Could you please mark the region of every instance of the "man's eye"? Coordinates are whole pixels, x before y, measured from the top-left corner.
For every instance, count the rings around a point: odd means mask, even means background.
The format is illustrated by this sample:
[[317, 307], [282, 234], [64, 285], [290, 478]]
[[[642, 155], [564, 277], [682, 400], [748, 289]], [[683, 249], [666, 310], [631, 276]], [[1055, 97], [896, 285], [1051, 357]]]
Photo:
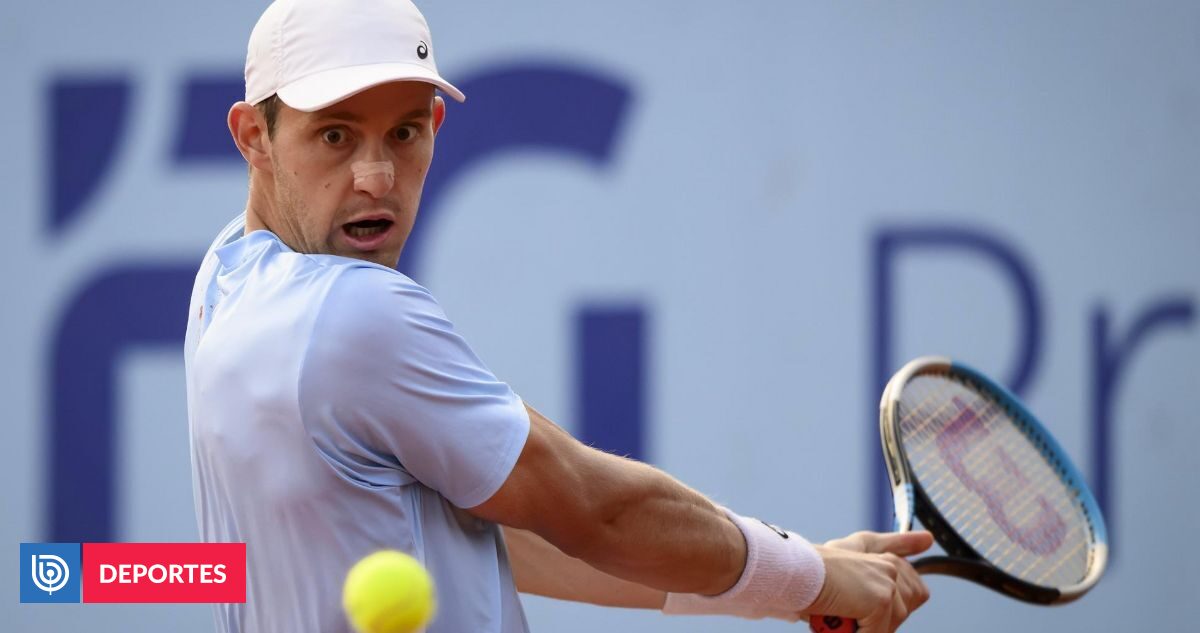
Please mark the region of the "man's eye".
[[418, 133], [418, 128], [414, 125], [405, 125], [397, 128], [393, 133], [396, 140], [403, 142], [411, 141], [417, 137]]
[[335, 128], [331, 128], [322, 132], [322, 137], [324, 141], [332, 145], [336, 145], [341, 143], [346, 140], [346, 135], [342, 130]]

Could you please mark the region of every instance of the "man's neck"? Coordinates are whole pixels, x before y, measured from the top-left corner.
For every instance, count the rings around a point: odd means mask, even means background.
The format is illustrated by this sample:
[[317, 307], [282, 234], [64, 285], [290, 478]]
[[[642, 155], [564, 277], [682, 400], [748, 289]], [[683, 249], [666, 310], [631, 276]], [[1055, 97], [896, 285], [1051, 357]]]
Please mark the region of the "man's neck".
[[259, 211], [269, 209], [270, 202], [261, 192], [263, 188], [261, 184], [255, 182], [256, 178], [251, 178], [250, 183], [245, 216], [245, 227], [244, 234], [248, 234], [257, 230], [270, 230]]

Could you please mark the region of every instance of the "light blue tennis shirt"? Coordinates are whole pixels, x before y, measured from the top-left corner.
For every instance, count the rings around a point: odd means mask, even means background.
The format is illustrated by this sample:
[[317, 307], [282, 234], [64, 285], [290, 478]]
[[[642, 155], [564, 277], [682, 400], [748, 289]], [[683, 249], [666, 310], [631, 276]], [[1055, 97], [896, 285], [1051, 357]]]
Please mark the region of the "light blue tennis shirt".
[[342, 583], [349, 568], [362, 557], [384, 547], [410, 552], [427, 566], [437, 586], [439, 609], [429, 633], [518, 633], [528, 631], [499, 527], [462, 511], [490, 499], [509, 475], [528, 436], [529, 420], [522, 401], [479, 360], [427, 290], [396, 270], [356, 259], [294, 252], [267, 230], [243, 234], [244, 218], [238, 217], [223, 230], [203, 260], [192, 293], [185, 348], [194, 496], [202, 540], [247, 543], [247, 603], [216, 606], [217, 630], [238, 633], [350, 632], [341, 604]]

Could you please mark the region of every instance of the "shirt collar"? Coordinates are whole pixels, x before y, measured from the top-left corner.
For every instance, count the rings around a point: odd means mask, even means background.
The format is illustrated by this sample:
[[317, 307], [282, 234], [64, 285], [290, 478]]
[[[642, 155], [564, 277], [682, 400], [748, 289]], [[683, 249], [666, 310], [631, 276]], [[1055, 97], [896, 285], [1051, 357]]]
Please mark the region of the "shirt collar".
[[234, 239], [218, 248], [215, 253], [225, 268], [235, 268], [244, 261], [248, 253], [256, 252], [266, 244], [274, 242], [281, 250], [291, 251], [274, 233], [264, 229], [260, 229]]

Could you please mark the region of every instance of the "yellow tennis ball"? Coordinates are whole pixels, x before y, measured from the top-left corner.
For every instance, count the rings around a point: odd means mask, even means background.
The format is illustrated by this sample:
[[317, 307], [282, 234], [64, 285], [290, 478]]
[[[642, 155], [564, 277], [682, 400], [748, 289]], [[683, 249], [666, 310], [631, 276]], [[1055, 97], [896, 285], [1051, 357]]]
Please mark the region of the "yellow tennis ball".
[[353, 566], [348, 573], [343, 587], [343, 607], [353, 626], [361, 633], [414, 633], [427, 624], [436, 611], [436, 599], [432, 579], [422, 565], [410, 555], [394, 550], [382, 550], [366, 556]]

